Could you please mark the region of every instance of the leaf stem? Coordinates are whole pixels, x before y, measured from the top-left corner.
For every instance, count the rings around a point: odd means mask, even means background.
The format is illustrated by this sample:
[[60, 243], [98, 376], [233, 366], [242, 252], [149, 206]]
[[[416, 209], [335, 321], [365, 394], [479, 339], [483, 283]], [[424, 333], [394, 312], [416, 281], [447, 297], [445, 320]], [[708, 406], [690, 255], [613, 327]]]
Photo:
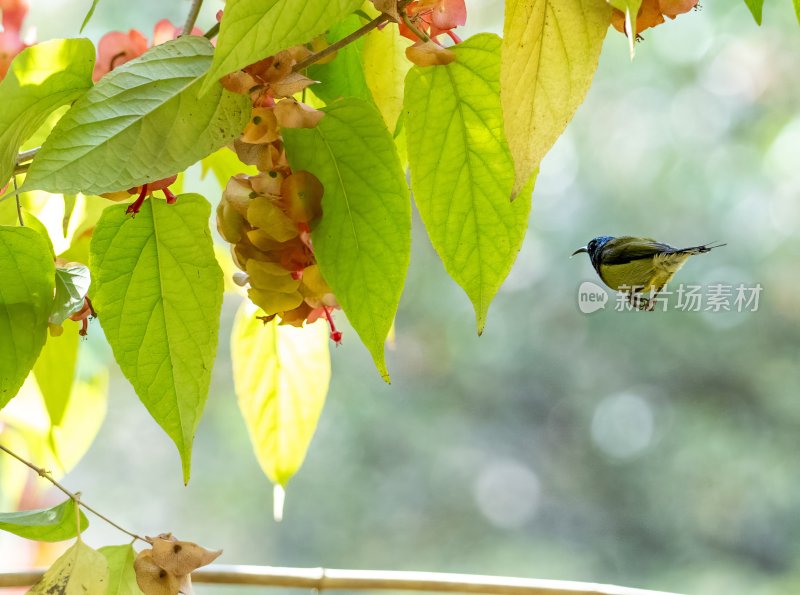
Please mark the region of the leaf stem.
[[39, 467], [23, 458], [0, 443], [0, 450], [11, 456], [34, 471], [41, 477], [47, 480], [74, 501], [78, 506], [82, 507], [118, 530], [137, 540], [147, 543], [152, 543], [151, 541], [125, 529], [91, 507], [81, 500], [80, 493], [74, 493], [70, 491], [53, 478], [51, 474], [43, 468]]
[[12, 177], [15, 194], [16, 203], [18, 219], [20, 226], [23, 227], [25, 226], [23, 219], [22, 213], [22, 209], [20, 200], [20, 196], [18, 191], [17, 178], [15, 173]]
[[40, 151], [41, 147], [37, 147], [27, 151], [19, 153], [16, 158], [16, 164], [20, 164], [32, 160], [39, 151]]
[[192, 4], [188, 15], [182, 30], [181, 35], [190, 35], [193, 28], [197, 20], [200, 10], [202, 6], [203, 0], [192, 0]]
[[218, 22], [208, 30], [204, 35], [205, 38], [209, 39], [209, 40], [214, 38], [219, 32], [220, 28], [220, 23]]
[[307, 57], [307, 58], [296, 64], [293, 68], [293, 72], [298, 72], [303, 70], [309, 66], [335, 52], [365, 35], [382, 24], [391, 21], [390, 17], [387, 14], [383, 13], [377, 17], [350, 34], [320, 51]]
[[[298, 72], [302, 70], [353, 42], [375, 29], [386, 23], [393, 21], [392, 17], [386, 13], [381, 13], [379, 16], [368, 22], [360, 28], [338, 41], [318, 52], [297, 63], [293, 68], [293, 72]], [[400, 0], [397, 4], [398, 11], [403, 15], [405, 7], [413, 0]]]
[[430, 42], [431, 40], [429, 36], [418, 28], [414, 23], [407, 13], [404, 8], [399, 11], [403, 21], [406, 25], [418, 38], [424, 42]]

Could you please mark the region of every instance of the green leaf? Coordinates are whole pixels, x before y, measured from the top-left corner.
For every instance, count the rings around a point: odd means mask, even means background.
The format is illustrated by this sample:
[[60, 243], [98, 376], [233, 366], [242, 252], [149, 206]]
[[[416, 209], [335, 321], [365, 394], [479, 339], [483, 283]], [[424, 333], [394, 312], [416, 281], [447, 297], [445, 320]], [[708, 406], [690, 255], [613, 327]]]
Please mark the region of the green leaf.
[[[743, 0], [749, 9], [752, 14], [754, 19], [759, 26], [762, 24], [762, 15], [764, 0]], [[794, 0], [796, 10], [800, 4], [800, 0]]]
[[609, 25], [611, 6], [596, 0], [506, 0], [500, 81], [507, 141], [515, 163], [515, 195], [525, 186], [544, 156], [561, 134], [588, 92], [596, 69], [603, 41]]
[[98, 595], [106, 593], [108, 581], [108, 572], [106, 560], [100, 553], [78, 540], [47, 570], [41, 580], [34, 585], [27, 593], [34, 595]]
[[77, 195], [63, 195], [64, 205], [64, 214], [62, 220], [62, 233], [65, 238], [69, 235], [69, 224], [77, 202]]
[[500, 39], [493, 34], [480, 34], [452, 48], [457, 60], [446, 66], [412, 68], [406, 81], [405, 117], [412, 186], [415, 201], [432, 243], [451, 277], [465, 290], [475, 309], [478, 333], [482, 332], [490, 304], [513, 265], [525, 234], [530, 206], [530, 193], [511, 203], [510, 196], [514, 181], [514, 165], [503, 134], [503, 115], [499, 93]]
[[[319, 81], [312, 89], [315, 95], [329, 104], [339, 98], [354, 97], [372, 101], [372, 96], [366, 82], [365, 77], [363, 54], [364, 48], [364, 38], [360, 38], [338, 50], [334, 59], [326, 64], [309, 66], [308, 75], [311, 79]], [[338, 41], [362, 26], [362, 21], [354, 13], [332, 27], [328, 35], [328, 42], [333, 43]]]
[[294, 0], [228, 0], [222, 20], [213, 63], [203, 89], [204, 93], [211, 89], [219, 78], [281, 51], [309, 41], [360, 7], [363, 0], [307, 0], [301, 3]]
[[161, 200], [148, 199], [134, 219], [125, 215], [126, 205], [115, 205], [105, 210], [95, 229], [90, 248], [90, 265], [93, 281], [93, 305], [117, 361], [149, 412], [175, 443], [181, 455], [184, 481], [188, 483], [193, 438], [205, 405], [216, 350], [223, 289], [222, 272], [215, 259], [209, 226], [210, 204], [198, 194], [183, 194], [173, 206]]
[[97, 551], [105, 557], [108, 567], [108, 586], [105, 595], [143, 595], [137, 583], [133, 566], [136, 554], [131, 544], [115, 546], [100, 547]]
[[800, 0], [793, 0], [793, 2], [798, 21], [800, 24]]
[[399, 28], [391, 25], [379, 30], [373, 30], [365, 37], [363, 55], [364, 75], [372, 96], [390, 131], [395, 132], [403, 104], [403, 92], [406, 74], [413, 64], [405, 57], [405, 50], [412, 42], [399, 34]]
[[154, 47], [141, 56], [113, 70], [88, 91], [57, 124], [33, 162], [23, 185], [25, 190], [39, 189], [51, 192], [95, 194], [123, 190], [173, 175], [225, 145], [239, 135], [246, 123], [250, 112], [250, 98], [215, 87], [214, 92], [198, 97], [198, 91], [212, 58], [213, 48], [207, 39], [197, 36], [185, 36]]
[[78, 332], [79, 326], [76, 322], [64, 325], [63, 334], [59, 336], [48, 336], [45, 344], [33, 368], [34, 374], [45, 404], [52, 425], [59, 425], [62, 421], [71, 396], [75, 379], [80, 336]]
[[84, 29], [87, 25], [91, 19], [100, 0], [92, 0], [91, 6], [84, 19], [80, 28], [79, 32], [82, 33]]
[[231, 352], [233, 364], [233, 375], [239, 406], [246, 423], [255, 454], [262, 469], [272, 482], [284, 486], [301, 466], [314, 433], [324, 404], [330, 381], [330, 363], [328, 330], [325, 324], [320, 322], [301, 328], [279, 325], [274, 320], [266, 325], [256, 316], [262, 313], [247, 299], [237, 313], [231, 339]]
[[47, 439], [57, 466], [65, 473], [74, 468], [86, 453], [96, 438], [106, 414], [109, 382], [107, 369], [100, 368], [94, 375], [87, 379], [78, 378], [73, 387], [73, 393], [77, 397], [69, 399], [60, 424], [53, 423], [49, 429]]
[[410, 256], [411, 211], [407, 185], [392, 138], [376, 107], [362, 100], [348, 98], [323, 109], [326, 114], [315, 129], [287, 129], [283, 131], [289, 161], [295, 171], [307, 170], [321, 180], [325, 190], [322, 202], [323, 217], [312, 231], [315, 253], [324, 278], [334, 291], [349, 320], [372, 355], [378, 370], [388, 383], [389, 378], [385, 363], [384, 344], [395, 315], [404, 284]]
[[56, 266], [55, 287], [55, 297], [52, 310], [49, 319], [50, 323], [60, 325], [73, 314], [80, 311], [84, 305], [84, 301], [91, 283], [90, 273], [87, 266], [76, 263], [70, 263], [63, 266]]
[[[635, 53], [635, 49], [637, 25], [637, 17], [641, 6], [642, 0], [607, 0], [611, 5], [625, 15], [625, 29], [629, 42], [629, 46], [631, 58], [633, 58]], [[744, 0], [748, 2], [755, 0]]]
[[[24, 538], [38, 541], [55, 542], [71, 539], [78, 534], [77, 525], [77, 516], [74, 501], [70, 498], [58, 505], [48, 509], [27, 510], [16, 512], [0, 512], [0, 529]], [[84, 531], [88, 526], [88, 520], [82, 511], [79, 512], [81, 521], [80, 532]]]
[[96, 51], [88, 39], [59, 39], [39, 43], [23, 50], [13, 61], [7, 74], [0, 84], [0, 95], [3, 99], [3, 107], [0, 111], [0, 186], [4, 185], [13, 173], [17, 154], [23, 143], [43, 125], [55, 109], [76, 99], [92, 86], [92, 74]]
[[0, 410], [17, 393], [35, 362], [46, 340], [48, 318], [53, 300], [55, 269], [49, 246], [40, 234], [28, 228], [0, 226]]

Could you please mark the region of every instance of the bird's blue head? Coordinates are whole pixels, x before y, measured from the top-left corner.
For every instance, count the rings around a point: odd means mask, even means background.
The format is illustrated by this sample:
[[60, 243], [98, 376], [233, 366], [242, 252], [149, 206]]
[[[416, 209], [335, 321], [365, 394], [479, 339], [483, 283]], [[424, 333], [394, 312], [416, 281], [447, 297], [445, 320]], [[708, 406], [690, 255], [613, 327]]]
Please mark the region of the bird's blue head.
[[593, 266], [597, 269], [599, 265], [598, 259], [601, 248], [608, 242], [613, 239], [613, 236], [600, 236], [593, 239], [584, 247], [582, 247], [575, 251], [572, 255], [573, 256], [579, 253], [588, 253]]

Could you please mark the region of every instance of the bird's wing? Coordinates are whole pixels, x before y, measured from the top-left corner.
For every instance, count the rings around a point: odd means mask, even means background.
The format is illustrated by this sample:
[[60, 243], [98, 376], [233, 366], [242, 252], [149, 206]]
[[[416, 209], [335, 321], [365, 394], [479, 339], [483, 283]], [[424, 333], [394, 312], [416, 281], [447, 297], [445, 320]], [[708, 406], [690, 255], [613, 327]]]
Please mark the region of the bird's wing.
[[676, 252], [676, 249], [666, 244], [658, 242], [649, 238], [636, 238], [628, 236], [623, 236], [612, 239], [601, 248], [600, 262], [604, 265], [619, 265], [629, 263], [636, 260], [647, 259], [652, 259], [656, 254], [672, 253]]

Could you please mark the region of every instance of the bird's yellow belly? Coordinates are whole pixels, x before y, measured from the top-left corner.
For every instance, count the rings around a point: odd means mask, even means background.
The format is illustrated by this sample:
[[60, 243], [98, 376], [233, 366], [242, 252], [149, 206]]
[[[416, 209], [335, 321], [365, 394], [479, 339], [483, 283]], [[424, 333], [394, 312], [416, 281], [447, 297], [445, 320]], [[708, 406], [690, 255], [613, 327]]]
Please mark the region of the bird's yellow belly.
[[682, 266], [687, 259], [689, 255], [685, 254], [660, 254], [651, 259], [641, 259], [618, 265], [601, 265], [600, 276], [609, 287], [617, 291], [629, 291], [646, 293], [659, 291], [673, 276]]

